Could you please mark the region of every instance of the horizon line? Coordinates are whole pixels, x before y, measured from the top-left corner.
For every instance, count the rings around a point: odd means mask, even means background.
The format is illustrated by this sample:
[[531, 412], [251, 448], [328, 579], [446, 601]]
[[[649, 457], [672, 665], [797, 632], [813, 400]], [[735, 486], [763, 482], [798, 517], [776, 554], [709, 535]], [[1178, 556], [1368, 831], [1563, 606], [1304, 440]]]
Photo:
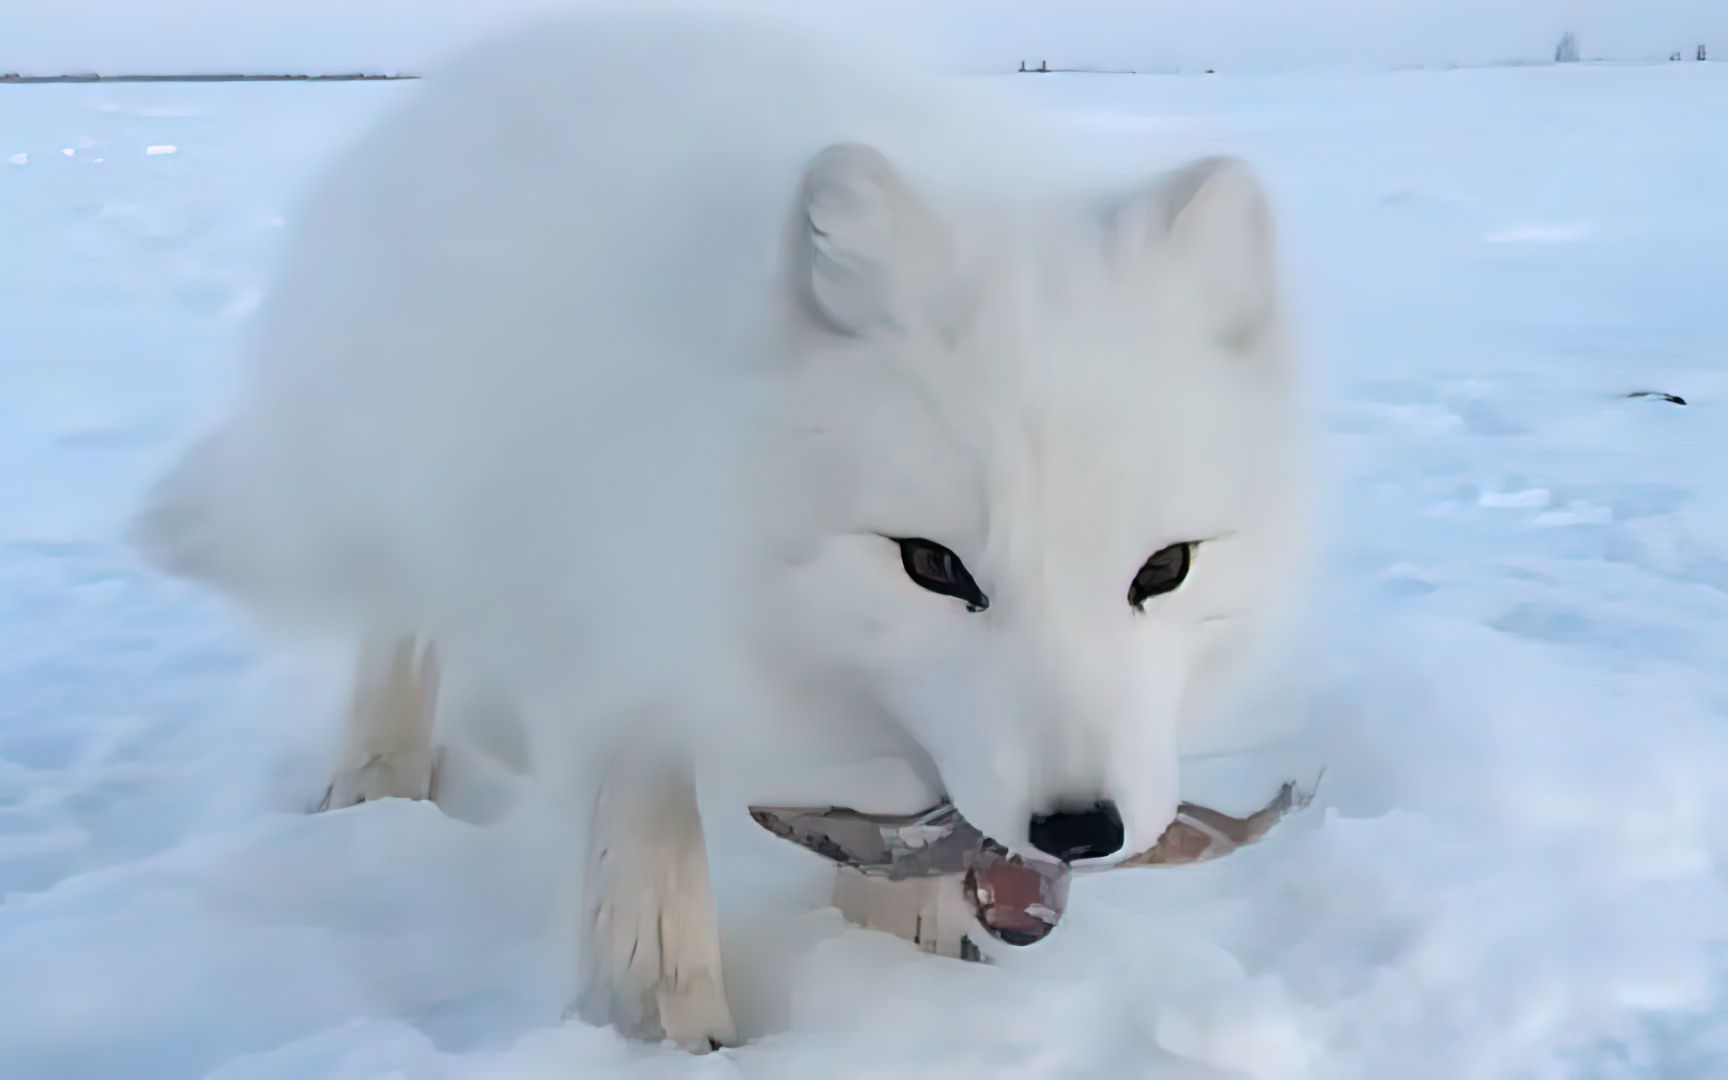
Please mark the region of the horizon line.
[[420, 79], [418, 74], [361, 72], [316, 74], [288, 73], [267, 73], [253, 74], [231, 73], [133, 74], [103, 75], [92, 73], [77, 73], [46, 75], [27, 75], [16, 72], [0, 72], [0, 84], [113, 83], [275, 82], [350, 81], [395, 81]]

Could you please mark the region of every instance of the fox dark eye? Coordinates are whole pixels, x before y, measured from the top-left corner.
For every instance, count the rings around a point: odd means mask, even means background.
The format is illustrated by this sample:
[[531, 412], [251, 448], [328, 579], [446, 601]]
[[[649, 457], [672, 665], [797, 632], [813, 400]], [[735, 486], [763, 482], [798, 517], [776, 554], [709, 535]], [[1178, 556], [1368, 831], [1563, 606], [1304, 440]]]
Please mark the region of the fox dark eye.
[[955, 597], [965, 602], [969, 611], [979, 612], [989, 608], [989, 601], [957, 555], [946, 547], [924, 538], [896, 539], [905, 571], [910, 578], [924, 589], [943, 595]]
[[1182, 584], [1189, 572], [1194, 543], [1184, 542], [1162, 548], [1147, 559], [1130, 584], [1127, 599], [1132, 608], [1140, 609], [1148, 599], [1174, 591]]

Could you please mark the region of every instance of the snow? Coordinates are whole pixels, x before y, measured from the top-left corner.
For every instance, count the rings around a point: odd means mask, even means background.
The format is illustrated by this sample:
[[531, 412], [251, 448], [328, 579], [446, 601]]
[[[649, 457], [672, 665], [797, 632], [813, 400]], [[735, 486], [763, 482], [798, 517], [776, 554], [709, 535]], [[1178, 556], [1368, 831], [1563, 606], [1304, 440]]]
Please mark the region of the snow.
[[1549, 506], [1552, 497], [1550, 492], [1541, 488], [1531, 488], [1517, 491], [1491, 491], [1483, 492], [1479, 499], [1479, 505], [1491, 508], [1514, 509], [1525, 509]]
[[[0, 130], [36, 165], [0, 174], [0, 436], [0, 924], [0, 1075], [21, 1077], [926, 1076], [1707, 1077], [1728, 1073], [1724, 811], [1728, 811], [1728, 503], [1720, 252], [1728, 248], [1728, 144], [1714, 138], [1728, 67], [1576, 65], [1460, 71], [1006, 79], [1008, 91], [1072, 113], [1104, 147], [1160, 144], [1174, 157], [1225, 150], [1254, 159], [1276, 195], [1311, 354], [1329, 478], [1325, 572], [1312, 607], [1312, 662], [1285, 702], [1328, 769], [1318, 802], [1257, 846], [1207, 866], [1080, 878], [1058, 934], [993, 966], [957, 964], [843, 925], [822, 903], [822, 872], [727, 805], [708, 806], [744, 1047], [697, 1059], [562, 1020], [568, 963], [553, 900], [561, 852], [518, 832], [395, 801], [312, 817], [335, 686], [326, 671], [264, 662], [247, 632], [203, 595], [144, 571], [118, 540], [132, 500], [232, 390], [232, 350], [293, 214], [292, 191], [323, 154], [416, 84], [0, 87]], [[87, 145], [108, 155], [101, 170], [53, 151]], [[1678, 393], [1688, 406], [1625, 396], [1640, 389]], [[138, 151], [186, 147], [168, 170]]]

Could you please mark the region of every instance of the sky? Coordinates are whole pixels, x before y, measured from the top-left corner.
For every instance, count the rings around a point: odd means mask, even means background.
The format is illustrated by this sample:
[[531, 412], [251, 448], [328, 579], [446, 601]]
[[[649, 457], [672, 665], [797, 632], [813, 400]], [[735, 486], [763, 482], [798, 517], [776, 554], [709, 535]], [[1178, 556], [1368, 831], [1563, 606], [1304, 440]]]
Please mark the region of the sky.
[[[941, 64], [966, 72], [1012, 69], [1022, 58], [1065, 66], [1154, 70], [1477, 64], [1550, 58], [1557, 38], [1569, 28], [1578, 34], [1586, 57], [1626, 60], [1657, 59], [1706, 41], [1728, 57], [1728, 5], [1716, 0], [1071, 0], [855, 0], [847, 3], [750, 0], [756, 6], [795, 10], [804, 18], [890, 30], [890, 38], [932, 43]], [[495, 25], [541, 11], [577, 8], [588, 0], [0, 0], [0, 71], [46, 74], [81, 72], [434, 70], [439, 56]]]

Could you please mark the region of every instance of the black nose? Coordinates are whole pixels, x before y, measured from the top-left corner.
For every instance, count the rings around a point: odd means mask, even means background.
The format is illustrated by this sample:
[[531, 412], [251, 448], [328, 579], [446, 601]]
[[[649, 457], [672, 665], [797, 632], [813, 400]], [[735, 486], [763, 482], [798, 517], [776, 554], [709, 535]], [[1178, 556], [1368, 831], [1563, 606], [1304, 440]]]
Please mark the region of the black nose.
[[1119, 851], [1124, 843], [1124, 830], [1121, 817], [1114, 802], [1104, 800], [1084, 809], [1072, 811], [1063, 810], [1030, 818], [1029, 840], [1034, 847], [1065, 862], [1104, 857]]

